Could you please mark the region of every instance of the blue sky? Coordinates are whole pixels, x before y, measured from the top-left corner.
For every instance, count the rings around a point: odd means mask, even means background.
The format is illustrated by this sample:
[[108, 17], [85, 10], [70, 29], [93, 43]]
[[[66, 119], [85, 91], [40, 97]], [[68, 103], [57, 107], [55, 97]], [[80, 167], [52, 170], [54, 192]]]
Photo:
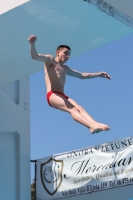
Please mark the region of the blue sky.
[[[65, 90], [65, 94], [73, 99], [78, 103], [83, 106], [86, 110], [96, 121], [107, 124], [112, 127], [110, 131], [101, 132], [92, 136], [88, 129], [74, 121], [68, 113], [62, 112], [50, 107], [49, 106], [46, 101], [46, 90], [43, 71], [37, 73], [30, 76], [30, 86], [31, 118], [31, 159], [37, 159], [55, 154], [99, 144], [119, 139], [130, 136], [132, 136], [133, 104], [133, 97], [132, 86], [133, 82], [132, 78], [133, 74], [133, 34], [130, 35], [106, 45], [69, 60], [66, 64], [71, 68], [83, 72], [93, 72], [106, 71], [114, 78], [111, 80], [100, 78], [98, 78], [83, 80], [78, 79], [67, 76]], [[31, 168], [31, 181], [34, 177], [34, 168], [32, 163]]]

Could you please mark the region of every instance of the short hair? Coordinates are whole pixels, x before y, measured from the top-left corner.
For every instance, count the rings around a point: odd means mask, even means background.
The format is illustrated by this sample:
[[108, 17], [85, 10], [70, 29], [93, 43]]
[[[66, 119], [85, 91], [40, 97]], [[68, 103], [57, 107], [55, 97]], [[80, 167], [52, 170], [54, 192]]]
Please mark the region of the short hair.
[[68, 46], [66, 45], [61, 45], [59, 46], [58, 46], [56, 50], [63, 50], [61, 49], [66, 48], [70, 50], [72, 49]]

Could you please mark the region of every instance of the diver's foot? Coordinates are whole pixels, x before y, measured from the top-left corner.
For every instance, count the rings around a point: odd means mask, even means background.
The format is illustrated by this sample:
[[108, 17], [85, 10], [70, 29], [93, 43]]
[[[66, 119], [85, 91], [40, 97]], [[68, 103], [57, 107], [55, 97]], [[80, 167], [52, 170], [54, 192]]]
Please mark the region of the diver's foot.
[[108, 125], [97, 123], [99, 124], [97, 124], [94, 126], [90, 128], [90, 130], [91, 134], [100, 133], [98, 132], [110, 130], [110, 127]]

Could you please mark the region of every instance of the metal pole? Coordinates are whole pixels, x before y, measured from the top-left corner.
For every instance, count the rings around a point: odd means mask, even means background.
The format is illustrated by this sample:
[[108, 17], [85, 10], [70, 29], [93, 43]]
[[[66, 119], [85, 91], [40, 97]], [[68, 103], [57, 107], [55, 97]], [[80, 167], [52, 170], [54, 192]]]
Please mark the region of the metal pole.
[[37, 160], [32, 160], [30, 161], [35, 163], [34, 168], [35, 168], [34, 172], [36, 173], [34, 173], [35, 179], [35, 200], [36, 200], [36, 178], [37, 166], [37, 162], [36, 164]]
[[37, 166], [37, 162], [36, 164], [37, 160], [35, 163], [35, 200], [36, 200], [36, 178]]

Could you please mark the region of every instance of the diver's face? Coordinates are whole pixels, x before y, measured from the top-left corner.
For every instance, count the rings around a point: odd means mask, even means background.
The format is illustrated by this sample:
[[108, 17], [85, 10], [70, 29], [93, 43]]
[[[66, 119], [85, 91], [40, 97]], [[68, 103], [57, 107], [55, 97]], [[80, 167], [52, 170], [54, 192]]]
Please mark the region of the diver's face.
[[60, 61], [64, 63], [69, 59], [70, 55], [70, 50], [66, 48], [61, 49], [63, 50], [57, 51], [57, 56], [59, 60]]

